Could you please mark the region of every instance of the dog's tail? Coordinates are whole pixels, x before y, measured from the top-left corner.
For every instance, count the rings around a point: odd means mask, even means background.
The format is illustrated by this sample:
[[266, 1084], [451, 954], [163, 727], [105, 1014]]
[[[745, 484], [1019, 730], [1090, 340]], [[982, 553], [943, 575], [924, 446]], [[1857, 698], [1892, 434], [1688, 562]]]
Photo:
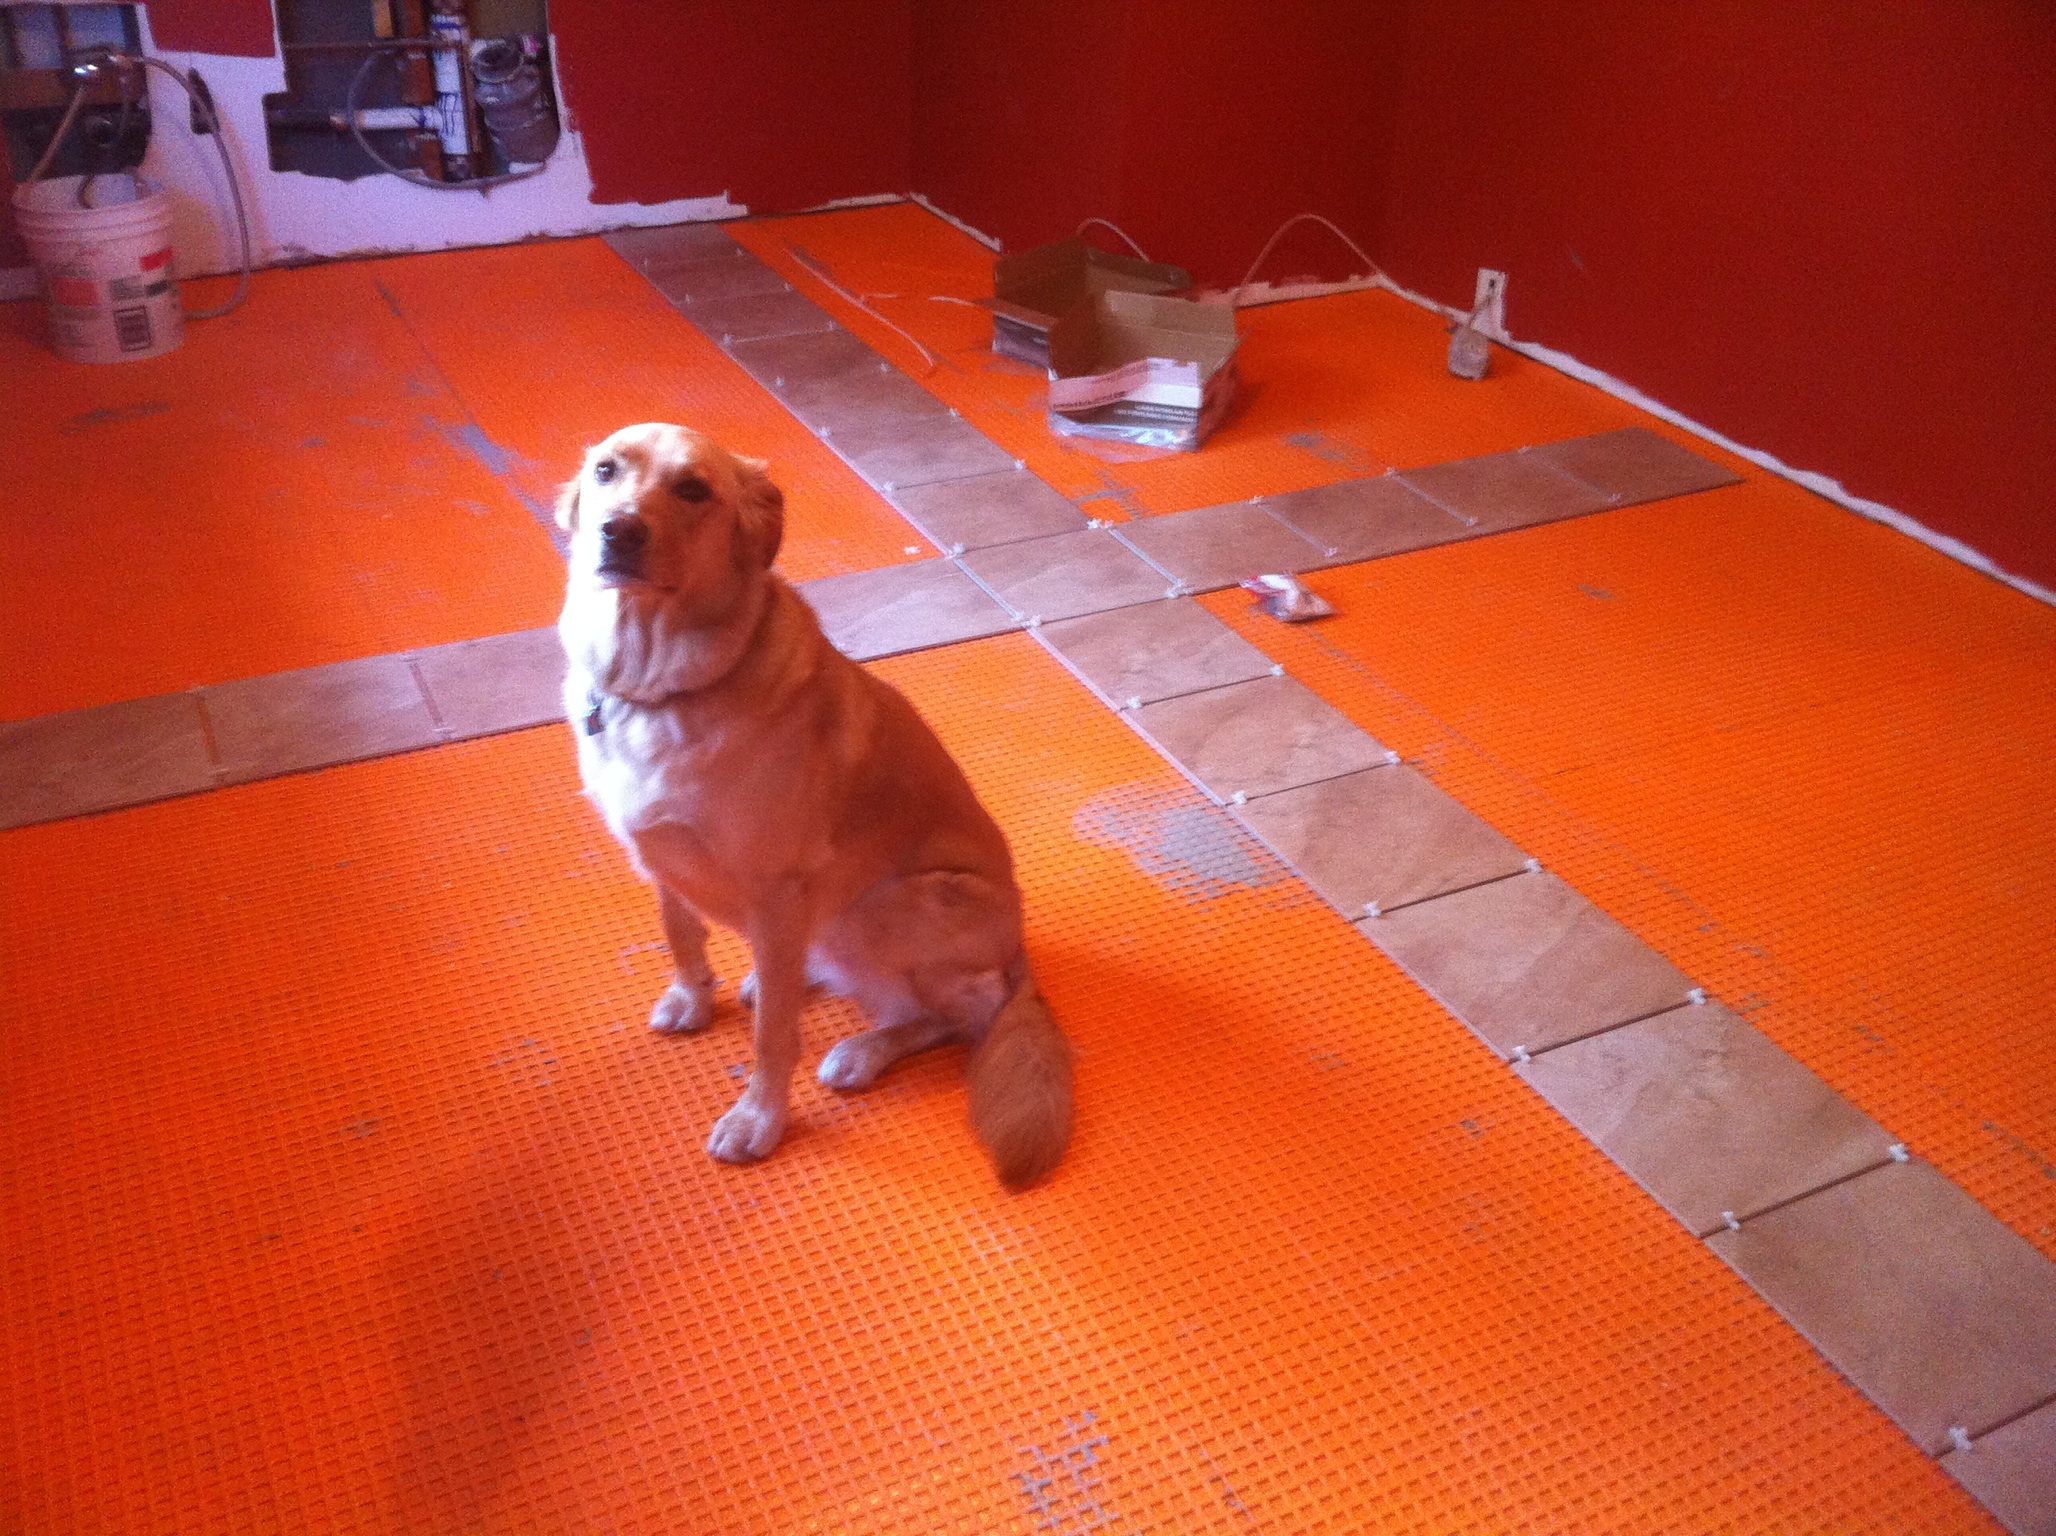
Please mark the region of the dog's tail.
[[1072, 1049], [1050, 1014], [1024, 958], [1009, 977], [1013, 988], [983, 1037], [970, 1052], [966, 1067], [971, 1120], [990, 1156], [1000, 1180], [1011, 1190], [1025, 1189], [1052, 1171], [1062, 1161], [1074, 1128]]

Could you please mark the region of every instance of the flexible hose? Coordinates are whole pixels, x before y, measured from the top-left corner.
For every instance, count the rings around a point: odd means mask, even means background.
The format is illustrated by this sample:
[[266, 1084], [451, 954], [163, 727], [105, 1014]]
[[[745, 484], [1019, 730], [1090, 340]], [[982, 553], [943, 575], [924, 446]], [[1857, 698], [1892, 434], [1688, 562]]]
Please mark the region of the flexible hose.
[[187, 312], [186, 319], [212, 319], [228, 314], [241, 305], [250, 290], [253, 264], [248, 219], [239, 184], [217, 114], [210, 100], [194, 87], [189, 77], [166, 62], [152, 57], [110, 53], [78, 65], [80, 77], [52, 140], [28, 178], [30, 184], [41, 180], [74, 124], [85, 97], [85, 75], [101, 68], [156, 69], [180, 84], [213, 138], [222, 163], [236, 217], [241, 261], [238, 285], [227, 303], [213, 310]]

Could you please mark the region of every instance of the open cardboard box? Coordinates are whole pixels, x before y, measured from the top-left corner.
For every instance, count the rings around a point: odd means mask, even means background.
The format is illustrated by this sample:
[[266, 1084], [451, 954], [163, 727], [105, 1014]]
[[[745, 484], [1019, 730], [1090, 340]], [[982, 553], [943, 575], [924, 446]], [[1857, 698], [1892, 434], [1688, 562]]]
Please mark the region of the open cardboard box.
[[1048, 334], [1057, 321], [1100, 293], [1112, 290], [1161, 295], [1191, 288], [1191, 275], [1181, 268], [1108, 254], [1076, 236], [1001, 257], [994, 268], [994, 297], [982, 302], [994, 313], [993, 351], [1039, 366], [1048, 365]]
[[1057, 433], [1129, 441], [1157, 447], [1196, 448], [1218, 422], [1233, 397], [1236, 380], [1233, 358], [1239, 341], [1234, 306], [1189, 301], [1123, 291], [1107, 291], [1063, 316], [1049, 331], [1050, 425]]

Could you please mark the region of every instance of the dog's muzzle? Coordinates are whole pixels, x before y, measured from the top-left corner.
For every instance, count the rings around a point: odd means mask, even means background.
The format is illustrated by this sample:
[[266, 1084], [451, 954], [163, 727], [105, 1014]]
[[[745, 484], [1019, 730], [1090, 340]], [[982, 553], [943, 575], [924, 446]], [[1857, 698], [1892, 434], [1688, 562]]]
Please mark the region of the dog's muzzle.
[[615, 517], [603, 524], [600, 533], [600, 556], [597, 566], [598, 575], [632, 580], [641, 578], [645, 553], [649, 539], [648, 525], [633, 517]]

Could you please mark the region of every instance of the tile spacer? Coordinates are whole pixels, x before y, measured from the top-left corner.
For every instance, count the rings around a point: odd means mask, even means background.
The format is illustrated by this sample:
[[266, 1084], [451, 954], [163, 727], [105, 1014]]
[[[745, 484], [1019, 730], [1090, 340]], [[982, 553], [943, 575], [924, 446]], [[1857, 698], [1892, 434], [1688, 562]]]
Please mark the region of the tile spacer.
[[881, 489], [888, 494], [895, 492], [898, 488], [898, 482], [891, 480], [887, 480], [882, 483]]
[[1109, 521], [1097, 518], [1088, 517], [1086, 525], [1089, 530], [1096, 530], [1103, 529], [1109, 526]]
[[1888, 1152], [1894, 1162], [1905, 1163], [1910, 1161], [1910, 1155], [1906, 1146], [1902, 1143], [1895, 1142], [1889, 1146]]
[[1039, 629], [1044, 621], [1038, 613], [1027, 617], [1025, 621], [1026, 627], [1030, 629]]
[[1532, 1057], [1526, 1047], [1517, 1045], [1513, 1048], [1512, 1059], [1515, 1063], [1524, 1064], [1532, 1064]]
[[1019, 458], [1014, 459], [1014, 467], [1016, 471], [1022, 471], [1026, 469], [1025, 459]]
[[1246, 792], [1241, 790], [1233, 791], [1230, 797], [1230, 803], [1238, 806], [1246, 804], [1248, 797]]
[[1703, 988], [1695, 987], [1688, 992], [1688, 1002], [1695, 1006], [1704, 1006], [1707, 1002], [1707, 994]]
[[1725, 1210], [1720, 1213], [1727, 1230], [1736, 1231], [1741, 1230], [1741, 1225], [1732, 1210]]
[[1285, 675], [1285, 668], [1283, 664], [1274, 662], [1271, 666], [1270, 671], [1270, 675], [1274, 677], [1281, 677]]
[[1538, 874], [1542, 872], [1542, 866], [1538, 858], [1530, 857], [1524, 863], [1524, 871], [1533, 874]]
[[1130, 696], [1123, 707], [1131, 710], [1138, 709], [1142, 706], [1142, 701], [1139, 696]]
[[1948, 1431], [1949, 1437], [1955, 1450], [1959, 1452], [1968, 1452], [1972, 1447], [1972, 1440], [1965, 1426], [1956, 1425], [1950, 1427]]
[[1365, 917], [1373, 919], [1381, 918], [1383, 914], [1379, 903], [1374, 901], [1366, 904], [1365, 911]]
[[775, 389], [784, 389], [786, 382], [784, 376], [780, 375], [775, 375], [771, 385]]
[[1400, 764], [1402, 760], [1398, 751], [1389, 748], [1385, 750], [1384, 763], [1389, 766], [1395, 766]]
[[953, 407], [949, 409], [949, 415], [951, 419], [962, 419], [960, 410]]

